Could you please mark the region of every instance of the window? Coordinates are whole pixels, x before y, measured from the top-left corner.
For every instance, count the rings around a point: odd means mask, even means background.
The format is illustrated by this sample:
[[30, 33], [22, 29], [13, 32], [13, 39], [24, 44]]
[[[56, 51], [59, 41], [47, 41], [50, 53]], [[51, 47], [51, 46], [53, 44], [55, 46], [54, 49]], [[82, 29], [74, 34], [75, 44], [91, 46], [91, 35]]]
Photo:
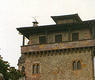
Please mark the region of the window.
[[55, 38], [55, 42], [60, 43], [58, 42], [62, 42], [62, 35], [60, 34], [61, 35], [56, 35]]
[[73, 70], [80, 70], [81, 68], [81, 62], [79, 61], [74, 61], [73, 64]]
[[25, 68], [26, 67], [22, 66], [22, 72], [25, 72]]
[[39, 43], [42, 44], [46, 43], [46, 36], [40, 36], [39, 39]]
[[35, 71], [35, 63], [33, 66], [33, 72], [32, 72], [34, 75]]
[[76, 70], [77, 68], [76, 61], [74, 61], [73, 64], [73, 70]]
[[72, 33], [72, 41], [76, 41], [79, 40], [79, 33]]
[[40, 69], [39, 71], [40, 68], [40, 65], [38, 64], [33, 64], [33, 66], [32, 73], [35, 74], [40, 73]]
[[36, 69], [37, 73], [39, 73], [39, 65], [38, 63]]
[[81, 64], [79, 60], [77, 63], [77, 69], [81, 69]]

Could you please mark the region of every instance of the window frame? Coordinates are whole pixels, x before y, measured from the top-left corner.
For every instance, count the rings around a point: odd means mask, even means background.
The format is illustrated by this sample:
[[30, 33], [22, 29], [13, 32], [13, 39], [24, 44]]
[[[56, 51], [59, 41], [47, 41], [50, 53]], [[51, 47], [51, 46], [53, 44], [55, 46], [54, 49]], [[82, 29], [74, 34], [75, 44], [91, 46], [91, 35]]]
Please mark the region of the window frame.
[[78, 41], [79, 39], [79, 32], [73, 32], [72, 35], [72, 41]]
[[[40, 72], [40, 64], [39, 63], [35, 63], [33, 64], [32, 65], [32, 74], [39, 74]], [[39, 67], [38, 68], [38, 66], [39, 66]]]
[[62, 34], [58, 34], [56, 35], [55, 36], [55, 42], [57, 43], [61, 43], [62, 41]]
[[35, 74], [35, 71], [36, 67], [34, 63], [32, 66], [32, 74]]
[[73, 70], [77, 70], [77, 65], [76, 61], [73, 61], [73, 65], [72, 63], [73, 67]]
[[26, 67], [22, 66], [21, 71], [24, 72], [25, 72], [25, 68]]
[[72, 67], [74, 71], [76, 70], [80, 70], [82, 68], [81, 61], [79, 60], [75, 60], [74, 62], [73, 60]]
[[36, 64], [36, 73], [40, 73], [40, 65], [38, 64]]
[[80, 70], [81, 68], [81, 62], [79, 61], [77, 61], [77, 69]]
[[44, 44], [47, 43], [47, 38], [44, 34], [44, 36], [39, 36], [39, 42], [40, 44]]

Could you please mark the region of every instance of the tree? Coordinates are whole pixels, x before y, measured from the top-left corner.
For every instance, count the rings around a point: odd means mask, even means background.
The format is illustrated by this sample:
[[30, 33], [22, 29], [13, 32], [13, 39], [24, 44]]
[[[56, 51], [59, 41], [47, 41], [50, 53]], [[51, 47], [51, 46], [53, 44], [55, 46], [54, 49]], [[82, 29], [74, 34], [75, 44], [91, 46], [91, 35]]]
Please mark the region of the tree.
[[2, 73], [5, 79], [6, 80], [10, 79], [9, 78], [9, 67], [10, 67], [9, 63], [0, 59], [0, 73]]
[[10, 79], [15, 80], [16, 80], [23, 76], [21, 72], [20, 71], [15, 69], [14, 67], [10, 67]]
[[9, 63], [5, 61], [4, 62], [1, 58], [0, 60], [0, 73], [2, 73], [4, 77], [5, 80], [10, 80], [8, 79], [13, 80], [17, 80], [21, 77], [23, 76], [21, 72], [13, 67], [10, 67]]

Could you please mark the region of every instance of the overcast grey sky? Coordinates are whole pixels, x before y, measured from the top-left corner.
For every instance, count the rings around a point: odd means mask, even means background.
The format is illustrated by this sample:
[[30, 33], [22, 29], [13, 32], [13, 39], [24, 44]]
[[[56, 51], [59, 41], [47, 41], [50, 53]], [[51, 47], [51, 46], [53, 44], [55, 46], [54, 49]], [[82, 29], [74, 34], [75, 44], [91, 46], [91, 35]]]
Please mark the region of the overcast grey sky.
[[18, 33], [16, 29], [17, 27], [32, 26], [32, 24], [33, 18], [31, 18], [35, 16], [39, 23], [39, 25], [54, 24], [53, 20], [49, 17], [51, 16], [60, 15], [73, 14], [78, 13], [79, 15], [82, 19], [83, 20], [95, 19], [95, 0], [0, 0], [0, 53], [2, 56], [4, 60], [8, 61], [11, 65], [12, 66], [17, 67], [17, 62], [20, 55], [20, 48], [22, 41], [22, 36], [18, 34]]

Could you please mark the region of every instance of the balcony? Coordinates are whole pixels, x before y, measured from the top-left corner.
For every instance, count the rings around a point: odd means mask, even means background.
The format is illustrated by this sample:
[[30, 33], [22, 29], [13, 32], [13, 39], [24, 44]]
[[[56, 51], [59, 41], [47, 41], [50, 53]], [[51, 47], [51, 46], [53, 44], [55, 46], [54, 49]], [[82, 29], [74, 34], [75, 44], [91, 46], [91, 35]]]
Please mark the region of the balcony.
[[43, 51], [50, 50], [63, 49], [74, 48], [87, 47], [95, 46], [95, 40], [82, 40], [80, 41], [76, 41], [68, 42], [58, 43], [46, 44], [42, 44], [30, 45], [22, 46], [21, 49], [21, 53], [31, 52], [38, 51]]

